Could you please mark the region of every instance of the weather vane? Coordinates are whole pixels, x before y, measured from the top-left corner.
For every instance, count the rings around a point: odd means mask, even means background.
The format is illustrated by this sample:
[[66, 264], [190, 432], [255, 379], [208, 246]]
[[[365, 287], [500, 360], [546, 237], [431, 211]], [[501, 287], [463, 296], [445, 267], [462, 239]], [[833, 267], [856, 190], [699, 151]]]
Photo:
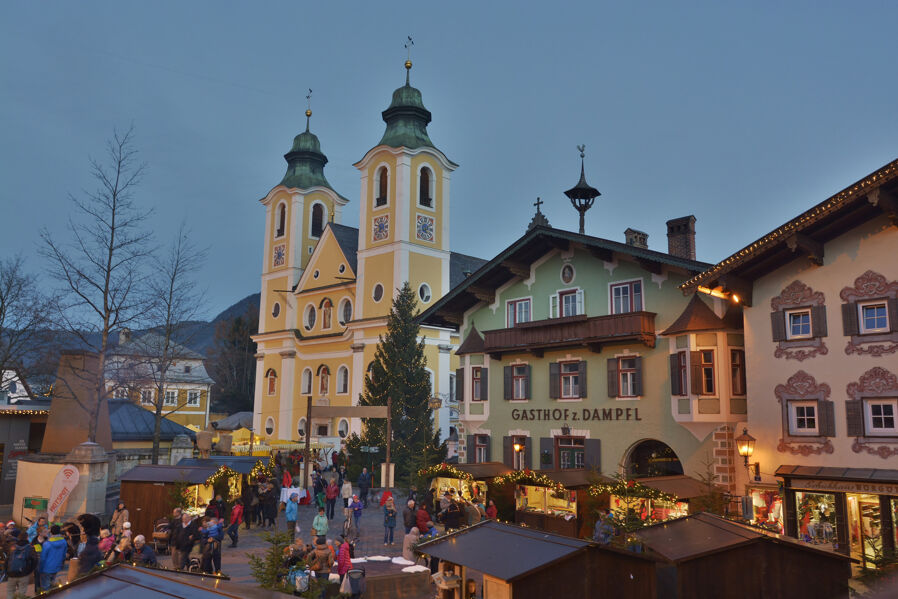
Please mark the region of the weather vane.
[[580, 156], [582, 160], [585, 156], [585, 144], [582, 144], [577, 146], [577, 148], [580, 153]]
[[412, 60], [411, 62], [410, 57], [411, 47], [415, 44], [411, 36], [407, 36], [407, 40], [404, 46], [407, 51], [407, 59], [405, 63], [405, 67], [407, 70], [406, 86], [410, 85], [409, 76], [412, 65]]

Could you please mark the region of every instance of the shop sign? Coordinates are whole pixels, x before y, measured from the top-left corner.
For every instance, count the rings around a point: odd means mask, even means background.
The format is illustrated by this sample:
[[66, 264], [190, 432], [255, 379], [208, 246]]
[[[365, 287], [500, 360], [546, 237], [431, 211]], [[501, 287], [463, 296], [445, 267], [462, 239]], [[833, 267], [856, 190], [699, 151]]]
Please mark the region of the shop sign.
[[23, 501], [23, 508], [27, 509], [31, 509], [39, 511], [46, 511], [48, 504], [48, 498], [26, 497]]
[[898, 484], [894, 483], [866, 482], [835, 480], [809, 479], [791, 479], [789, 488], [806, 490], [832, 492], [861, 493], [885, 495], [894, 495], [898, 496]]
[[511, 414], [514, 421], [549, 421], [566, 422], [589, 421], [642, 421], [637, 408], [618, 408], [591, 409], [587, 408], [579, 409], [563, 409], [559, 408], [551, 409], [513, 409]]

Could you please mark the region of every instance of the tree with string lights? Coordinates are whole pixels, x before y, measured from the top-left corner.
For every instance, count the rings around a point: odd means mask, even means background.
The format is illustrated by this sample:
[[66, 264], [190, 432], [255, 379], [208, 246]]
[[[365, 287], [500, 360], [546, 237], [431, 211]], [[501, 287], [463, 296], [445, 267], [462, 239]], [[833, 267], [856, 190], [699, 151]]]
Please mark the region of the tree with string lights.
[[[358, 404], [364, 406], [386, 406], [390, 397], [392, 434], [391, 461], [395, 464], [397, 481], [413, 484], [418, 469], [423, 466], [424, 455], [431, 463], [443, 461], [446, 456], [446, 446], [439, 438], [439, 430], [434, 430], [432, 410], [429, 405], [431, 385], [424, 354], [424, 339], [419, 337], [419, 328], [416, 322], [417, 312], [416, 295], [407, 281], [394, 300], [387, 322], [387, 333], [380, 337], [371, 368], [366, 375], [364, 391]], [[382, 419], [367, 419], [361, 437], [347, 444], [351, 453], [363, 446], [378, 446], [382, 452], [386, 444], [386, 421]], [[363, 461], [361, 456], [350, 456], [351, 460]]]

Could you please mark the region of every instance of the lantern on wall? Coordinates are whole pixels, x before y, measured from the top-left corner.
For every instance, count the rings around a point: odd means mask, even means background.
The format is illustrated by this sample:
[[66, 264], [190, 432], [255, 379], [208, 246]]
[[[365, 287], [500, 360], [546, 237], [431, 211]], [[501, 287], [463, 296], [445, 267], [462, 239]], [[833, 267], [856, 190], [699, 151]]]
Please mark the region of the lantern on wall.
[[735, 438], [738, 454], [744, 458], [745, 467], [748, 467], [749, 462], [749, 458], [753, 455], [754, 447], [756, 439], [748, 434], [747, 428], [743, 428], [743, 434]]

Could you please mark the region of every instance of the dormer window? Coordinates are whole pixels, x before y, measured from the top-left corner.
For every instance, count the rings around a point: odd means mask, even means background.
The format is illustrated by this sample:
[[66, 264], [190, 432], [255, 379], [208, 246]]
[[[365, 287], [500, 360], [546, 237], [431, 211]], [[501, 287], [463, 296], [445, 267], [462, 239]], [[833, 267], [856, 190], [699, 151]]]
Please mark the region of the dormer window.
[[375, 207], [385, 206], [387, 204], [388, 184], [388, 172], [386, 167], [381, 167], [377, 172], [377, 186], [378, 192], [375, 201]]
[[419, 205], [431, 208], [433, 207], [433, 201], [431, 191], [431, 186], [432, 174], [429, 168], [423, 167], [420, 172], [419, 185]]
[[324, 223], [324, 206], [321, 204], [316, 204], [312, 206], [311, 223], [311, 236], [316, 238], [320, 237], [323, 231]]
[[280, 237], [284, 236], [285, 232], [286, 216], [286, 204], [280, 204], [278, 208], [277, 215], [277, 220], [276, 237]]

